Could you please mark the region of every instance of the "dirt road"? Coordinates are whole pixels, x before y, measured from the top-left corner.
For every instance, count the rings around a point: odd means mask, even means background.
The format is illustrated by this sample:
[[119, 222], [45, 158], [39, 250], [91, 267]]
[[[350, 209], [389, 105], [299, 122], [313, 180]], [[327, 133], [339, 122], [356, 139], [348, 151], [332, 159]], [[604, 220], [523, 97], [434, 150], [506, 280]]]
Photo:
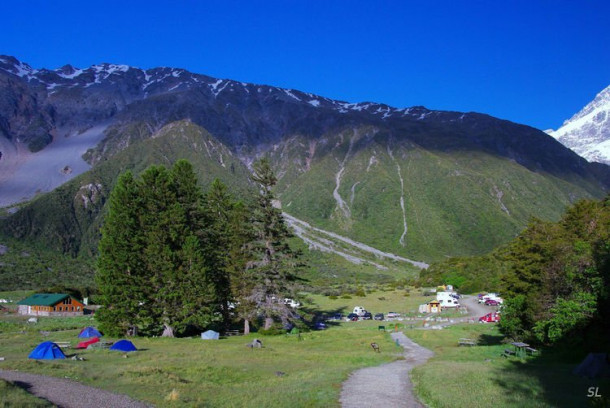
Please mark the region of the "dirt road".
[[142, 402], [136, 401], [125, 395], [116, 394], [105, 390], [84, 385], [74, 381], [47, 376], [25, 373], [16, 371], [0, 370], [0, 378], [10, 381], [23, 388], [30, 393], [38, 397], [46, 400], [59, 407], [64, 408], [102, 407], [109, 408], [146, 408], [152, 406]]

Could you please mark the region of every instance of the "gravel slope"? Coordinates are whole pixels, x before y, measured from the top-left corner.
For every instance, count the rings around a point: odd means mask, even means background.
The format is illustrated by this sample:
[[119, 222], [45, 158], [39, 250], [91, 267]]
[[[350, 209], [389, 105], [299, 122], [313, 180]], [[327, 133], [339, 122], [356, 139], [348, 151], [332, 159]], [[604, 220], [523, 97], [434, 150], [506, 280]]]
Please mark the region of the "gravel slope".
[[92, 387], [86, 386], [77, 382], [69, 380], [15, 371], [0, 370], [0, 378], [14, 383], [37, 397], [44, 399], [62, 408], [89, 408], [93, 407], [116, 408], [145, 408], [152, 406], [135, 400], [127, 396], [118, 394]]

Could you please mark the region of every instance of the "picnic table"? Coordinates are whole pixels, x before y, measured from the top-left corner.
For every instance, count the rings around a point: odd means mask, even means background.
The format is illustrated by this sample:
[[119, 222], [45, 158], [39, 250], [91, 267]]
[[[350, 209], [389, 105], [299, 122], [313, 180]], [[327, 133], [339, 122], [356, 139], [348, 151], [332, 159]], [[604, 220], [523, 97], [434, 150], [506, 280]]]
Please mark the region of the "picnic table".
[[467, 338], [460, 338], [458, 341], [458, 347], [461, 346], [470, 346], [468, 347], [476, 346], [476, 344], [475, 340]]
[[513, 342], [510, 344], [514, 346], [514, 355], [518, 357], [522, 357], [526, 355], [527, 351], [526, 349], [531, 347], [529, 346], [531, 345], [521, 342]]

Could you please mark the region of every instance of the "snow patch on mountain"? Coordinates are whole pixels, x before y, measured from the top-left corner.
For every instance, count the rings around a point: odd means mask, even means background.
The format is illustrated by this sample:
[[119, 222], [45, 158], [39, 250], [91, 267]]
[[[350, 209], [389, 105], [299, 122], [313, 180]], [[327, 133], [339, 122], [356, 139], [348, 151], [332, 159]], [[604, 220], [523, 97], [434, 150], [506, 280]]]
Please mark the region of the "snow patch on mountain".
[[569, 148], [589, 161], [610, 164], [610, 86], [602, 91], [588, 104], [580, 111], [567, 121], [556, 131], [545, 131], [550, 135]]

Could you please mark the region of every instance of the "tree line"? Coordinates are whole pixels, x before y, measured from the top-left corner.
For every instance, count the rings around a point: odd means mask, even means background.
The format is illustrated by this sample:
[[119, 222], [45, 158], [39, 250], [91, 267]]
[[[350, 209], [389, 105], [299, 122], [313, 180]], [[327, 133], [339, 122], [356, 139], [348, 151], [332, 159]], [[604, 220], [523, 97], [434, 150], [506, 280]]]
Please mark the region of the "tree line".
[[291, 308], [282, 301], [285, 297], [294, 297], [294, 283], [296, 279], [297, 255], [287, 243], [290, 233], [279, 209], [274, 206], [273, 188], [277, 181], [267, 158], [254, 163], [251, 179], [257, 190], [253, 197], [239, 200], [232, 196], [224, 184], [216, 179], [205, 193], [200, 187], [191, 163], [180, 159], [169, 169], [163, 166], [151, 166], [138, 177], [129, 171], [121, 174], [110, 196], [108, 210], [102, 227], [96, 276], [102, 306], [97, 315], [101, 328], [113, 336], [129, 333], [172, 336], [210, 327], [225, 331], [235, 319], [243, 321], [245, 333], [249, 332], [251, 322], [262, 319], [267, 330], [276, 321], [285, 322], [295, 317]]
[[560, 344], [591, 351], [610, 346], [610, 196], [602, 200], [582, 200], [569, 207], [559, 222], [550, 222], [534, 219], [514, 240], [484, 256], [455, 258], [433, 265], [420, 275], [420, 284], [426, 285], [446, 283], [451, 284], [465, 293], [480, 291], [500, 291], [505, 299], [499, 326], [502, 332], [510, 338], [550, 345]]

